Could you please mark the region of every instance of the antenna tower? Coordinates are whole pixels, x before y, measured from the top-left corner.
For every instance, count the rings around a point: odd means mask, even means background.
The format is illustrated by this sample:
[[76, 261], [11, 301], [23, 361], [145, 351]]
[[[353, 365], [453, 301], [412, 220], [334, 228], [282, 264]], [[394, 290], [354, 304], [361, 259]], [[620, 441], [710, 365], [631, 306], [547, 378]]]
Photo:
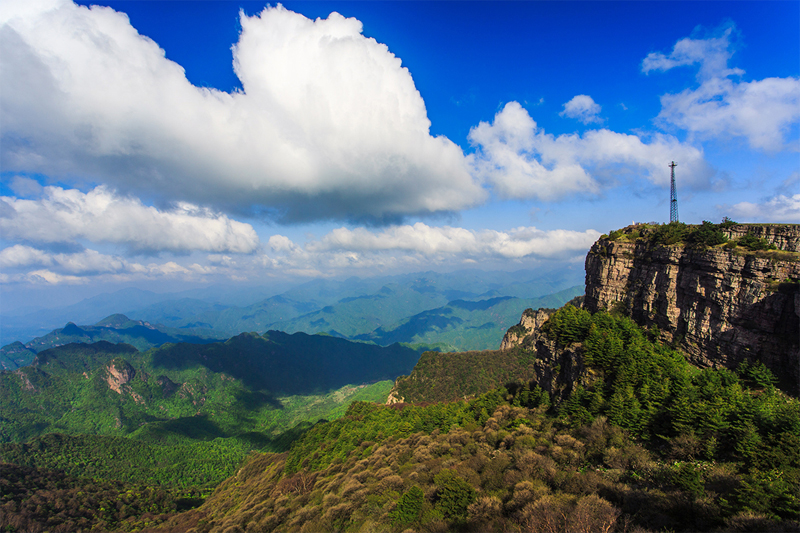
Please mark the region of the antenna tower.
[[677, 165], [673, 160], [670, 165], [671, 171], [671, 187], [670, 210], [670, 222], [678, 222], [678, 205], [674, 169]]

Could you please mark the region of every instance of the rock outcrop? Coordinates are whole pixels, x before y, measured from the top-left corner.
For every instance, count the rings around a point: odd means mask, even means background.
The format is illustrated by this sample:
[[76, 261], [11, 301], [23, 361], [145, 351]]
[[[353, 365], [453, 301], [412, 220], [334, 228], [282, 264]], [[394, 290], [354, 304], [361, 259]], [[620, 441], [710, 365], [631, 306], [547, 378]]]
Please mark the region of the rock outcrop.
[[529, 308], [524, 311], [518, 324], [510, 328], [505, 334], [500, 347], [503, 351], [511, 349], [522, 344], [523, 340], [527, 337], [537, 332], [541, 326], [549, 319], [551, 313], [542, 309], [534, 310]]
[[749, 234], [773, 244], [780, 250], [794, 252], [800, 252], [800, 225], [778, 224], [738, 224], [725, 228], [721, 231], [730, 239], [738, 239]]
[[116, 359], [109, 363], [106, 368], [107, 372], [106, 377], [106, 382], [110, 389], [120, 394], [123, 392], [122, 387], [133, 379], [136, 373], [134, 368], [127, 361], [120, 359]]
[[[593, 245], [586, 259], [586, 291], [585, 308], [592, 312], [605, 308], [625, 313], [642, 326], [659, 328], [662, 340], [674, 344], [687, 354], [688, 360], [698, 366], [735, 368], [742, 360], [761, 361], [779, 378], [784, 389], [796, 395], [800, 390], [800, 316], [800, 226], [739, 225], [725, 230], [729, 237], [737, 238], [749, 233], [776, 245], [779, 251], [755, 252], [722, 246], [697, 249], [681, 244], [655, 245], [646, 239], [613, 240], [603, 237]], [[631, 234], [636, 227], [629, 227], [622, 231]]]

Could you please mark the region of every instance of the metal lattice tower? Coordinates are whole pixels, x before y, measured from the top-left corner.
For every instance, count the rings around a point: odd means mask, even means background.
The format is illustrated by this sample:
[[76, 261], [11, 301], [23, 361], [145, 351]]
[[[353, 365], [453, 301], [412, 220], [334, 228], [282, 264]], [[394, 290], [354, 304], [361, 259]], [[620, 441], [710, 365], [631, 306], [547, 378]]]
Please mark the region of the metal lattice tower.
[[674, 169], [677, 165], [673, 160], [670, 165], [671, 171], [671, 187], [670, 210], [670, 222], [678, 222], [678, 205]]

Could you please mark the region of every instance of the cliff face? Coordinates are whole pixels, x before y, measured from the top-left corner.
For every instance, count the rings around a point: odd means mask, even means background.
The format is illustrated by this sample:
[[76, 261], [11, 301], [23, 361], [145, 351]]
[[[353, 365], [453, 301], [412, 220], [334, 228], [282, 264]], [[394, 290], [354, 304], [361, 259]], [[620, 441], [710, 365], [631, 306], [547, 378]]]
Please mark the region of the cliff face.
[[753, 253], [737, 248], [713, 247], [702, 250], [683, 245], [659, 246], [639, 239], [634, 242], [618, 241], [602, 238], [593, 245], [586, 259], [586, 291], [585, 308], [592, 312], [604, 308], [620, 310], [641, 325], [660, 328], [662, 340], [676, 343], [694, 365], [735, 368], [742, 360], [761, 361], [775, 373], [784, 389], [797, 394], [800, 388], [800, 256], [797, 252], [800, 241], [800, 226], [740, 226], [726, 229], [729, 237], [741, 237], [749, 232], [778, 246], [779, 251]]
[[550, 317], [551, 314], [541, 309], [535, 311], [532, 309], [526, 309], [522, 315], [520, 321], [517, 325], [510, 328], [505, 334], [500, 347], [501, 351], [509, 350], [516, 346], [520, 346], [525, 338], [538, 330]]

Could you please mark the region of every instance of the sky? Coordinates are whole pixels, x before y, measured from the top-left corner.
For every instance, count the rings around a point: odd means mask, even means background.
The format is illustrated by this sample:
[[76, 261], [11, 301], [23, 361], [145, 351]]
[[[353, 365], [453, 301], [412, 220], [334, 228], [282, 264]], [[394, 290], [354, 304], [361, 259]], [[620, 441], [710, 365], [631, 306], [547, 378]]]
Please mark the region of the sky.
[[53, 306], [124, 286], [164, 291], [215, 284], [294, 283], [308, 279], [471, 268], [517, 270], [560, 264], [580, 270], [587, 250], [601, 234], [634, 222], [669, 222], [670, 162], [675, 161], [680, 221], [800, 222], [800, 1], [613, 2], [317, 2], [157, 1], [75, 3], [65, 0], [8, 0], [0, 4], [0, 313], [25, 305]]

